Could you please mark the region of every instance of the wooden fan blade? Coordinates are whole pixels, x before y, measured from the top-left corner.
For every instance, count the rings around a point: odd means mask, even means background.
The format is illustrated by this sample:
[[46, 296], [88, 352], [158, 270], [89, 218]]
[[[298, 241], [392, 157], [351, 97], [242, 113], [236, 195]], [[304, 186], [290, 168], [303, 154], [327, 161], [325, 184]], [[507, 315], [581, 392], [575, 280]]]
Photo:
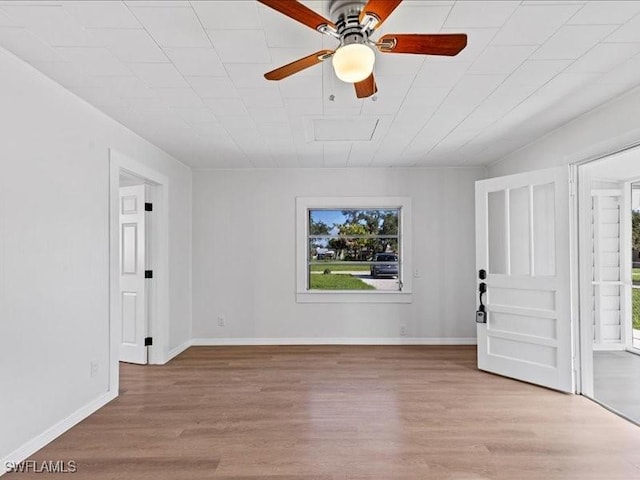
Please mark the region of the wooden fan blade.
[[388, 53], [399, 53], [433, 55], [456, 56], [467, 44], [467, 34], [387, 34], [380, 38], [376, 45], [381, 52]]
[[354, 84], [357, 98], [365, 98], [369, 97], [373, 95], [377, 92], [377, 86], [374, 77], [373, 73], [363, 81]]
[[324, 25], [327, 25], [335, 30], [336, 26], [324, 17], [295, 0], [257, 0], [261, 3], [309, 27], [315, 30]]
[[335, 52], [331, 50], [322, 50], [281, 67], [267, 73], [263, 76], [268, 80], [280, 80], [305, 69], [320, 63], [330, 57]]
[[373, 27], [377, 30], [380, 26], [402, 1], [403, 0], [369, 0], [361, 12], [359, 20], [361, 24], [364, 20], [366, 15], [370, 15], [376, 18], [379, 22]]

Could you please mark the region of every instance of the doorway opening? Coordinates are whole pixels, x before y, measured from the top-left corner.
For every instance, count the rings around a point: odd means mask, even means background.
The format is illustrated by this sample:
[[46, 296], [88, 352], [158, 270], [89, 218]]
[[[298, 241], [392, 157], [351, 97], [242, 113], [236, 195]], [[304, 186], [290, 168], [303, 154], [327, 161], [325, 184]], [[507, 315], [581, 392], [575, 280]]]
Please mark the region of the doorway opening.
[[640, 177], [640, 148], [633, 148], [578, 167], [578, 223], [580, 283], [580, 336], [582, 363], [582, 393], [631, 421], [640, 424], [640, 322]]
[[119, 362], [162, 364], [167, 361], [169, 296], [168, 291], [168, 178], [152, 168], [114, 150], [110, 150], [110, 376], [110, 385], [117, 389]]

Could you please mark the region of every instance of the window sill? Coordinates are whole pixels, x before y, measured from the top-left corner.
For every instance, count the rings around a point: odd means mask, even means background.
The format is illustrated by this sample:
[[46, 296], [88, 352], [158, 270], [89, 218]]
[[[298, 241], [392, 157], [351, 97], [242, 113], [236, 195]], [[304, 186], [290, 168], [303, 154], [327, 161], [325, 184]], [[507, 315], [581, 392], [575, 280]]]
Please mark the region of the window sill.
[[296, 293], [296, 303], [378, 303], [407, 304], [413, 302], [412, 293], [407, 291], [399, 292], [394, 291], [384, 292], [362, 292], [340, 291], [305, 291]]

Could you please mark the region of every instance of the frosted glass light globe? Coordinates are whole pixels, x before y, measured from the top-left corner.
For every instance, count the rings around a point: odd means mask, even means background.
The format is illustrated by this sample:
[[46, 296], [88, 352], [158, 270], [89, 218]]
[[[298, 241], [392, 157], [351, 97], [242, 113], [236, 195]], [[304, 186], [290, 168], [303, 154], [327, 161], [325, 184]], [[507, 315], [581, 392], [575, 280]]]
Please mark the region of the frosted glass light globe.
[[363, 44], [355, 43], [340, 47], [336, 50], [332, 58], [333, 66], [337, 77], [341, 80], [348, 83], [357, 83], [367, 78], [373, 71], [375, 60], [375, 53], [371, 48]]

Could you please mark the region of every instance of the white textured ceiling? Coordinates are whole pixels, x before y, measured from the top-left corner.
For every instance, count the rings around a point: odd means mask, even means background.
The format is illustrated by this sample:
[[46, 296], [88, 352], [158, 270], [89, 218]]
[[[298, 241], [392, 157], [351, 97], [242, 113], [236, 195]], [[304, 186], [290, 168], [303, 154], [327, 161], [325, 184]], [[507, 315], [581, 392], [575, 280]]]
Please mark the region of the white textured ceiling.
[[[180, 160], [195, 167], [307, 167], [473, 165], [492, 162], [584, 112], [640, 84], [640, 1], [431, 1], [405, 0], [385, 23], [379, 33], [468, 33], [468, 47], [454, 58], [377, 54], [375, 73], [379, 90], [375, 99], [356, 100], [352, 86], [336, 80], [329, 61], [279, 82], [265, 81], [262, 73], [324, 48], [334, 48], [337, 42], [251, 0], [219, 1], [0, 1], [0, 45]], [[313, 126], [318, 120], [336, 118], [339, 126], [363, 117], [376, 126], [370, 141], [316, 141]], [[305, 4], [326, 15], [326, 2], [305, 0]]]

